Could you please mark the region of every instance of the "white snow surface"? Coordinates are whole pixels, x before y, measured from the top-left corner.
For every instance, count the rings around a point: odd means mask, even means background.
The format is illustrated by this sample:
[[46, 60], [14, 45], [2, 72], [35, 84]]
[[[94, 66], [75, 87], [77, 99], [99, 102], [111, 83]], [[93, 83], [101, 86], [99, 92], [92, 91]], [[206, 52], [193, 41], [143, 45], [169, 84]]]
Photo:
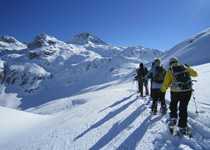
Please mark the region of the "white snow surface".
[[[132, 88], [132, 79], [128, 79], [124, 81], [120, 80], [88, 88], [85, 93], [79, 94], [74, 96], [56, 100], [32, 110], [28, 110], [30, 113], [9, 109], [1, 107], [1, 128], [0, 132], [6, 134], [1, 134], [1, 138], [7, 139], [7, 142], [1, 141], [0, 146], [2, 150], [23, 149], [68, 149], [72, 150], [97, 149], [138, 149], [136, 150], [146, 149], [210, 149], [210, 115], [210, 103], [208, 98], [209, 92], [208, 87], [210, 84], [210, 80], [205, 80], [210, 74], [210, 63], [199, 66], [193, 67], [198, 73], [197, 81], [194, 85], [196, 102], [199, 113], [198, 115], [194, 112], [196, 111], [193, 98], [190, 101], [188, 110], [189, 114], [188, 121], [193, 138], [181, 137], [183, 138], [173, 137], [167, 131], [165, 122], [167, 118], [167, 116], [158, 115], [153, 117], [151, 123], [150, 120], [151, 116], [150, 112], [151, 102], [147, 99], [142, 99], [136, 96], [136, 84], [135, 82]], [[11, 135], [9, 134], [12, 130], [19, 131], [18, 136]], [[166, 95], [166, 101], [169, 105], [170, 97], [170, 92], [168, 91]], [[55, 112], [51, 114], [52, 118], [44, 117], [47, 112]], [[40, 113], [40, 116], [36, 116], [32, 113]], [[31, 116], [31, 120], [27, 118]], [[160, 109], [160, 103], [158, 107]]]
[[7, 141], [10, 137], [14, 136], [18, 137], [20, 133], [21, 137], [24, 132], [26, 132], [26, 133], [30, 132], [30, 129], [33, 128], [44, 121], [48, 120], [48, 119], [52, 117], [48, 116], [40, 115], [36, 114], [33, 114], [12, 109], [0, 106], [0, 115], [1, 121], [0, 134], [1, 132], [0, 141], [1, 141], [0, 144], [1, 144]]
[[[97, 67], [87, 72], [82, 71], [78, 74], [74, 74], [73, 78], [66, 77], [69, 71], [66, 67], [64, 59], [52, 59], [50, 66], [46, 67], [41, 63], [34, 60], [32, 64], [36, 63], [43, 68], [39, 70], [37, 66], [32, 72], [37, 73], [36, 69], [43, 74], [54, 73], [55, 77], [46, 81], [40, 81], [41, 86], [51, 88], [44, 88], [38, 93], [31, 96], [24, 97], [19, 93], [11, 93], [15, 91], [11, 85], [1, 85], [0, 106], [0, 125], [0, 150], [23, 150], [27, 149], [34, 150], [89, 150], [148, 150], [205, 150], [210, 149], [210, 109], [209, 92], [210, 80], [207, 79], [210, 75], [210, 67], [209, 46], [208, 40], [210, 36], [209, 29], [208, 29], [188, 39], [193, 39], [189, 46], [183, 45], [187, 40], [177, 45], [167, 52], [162, 56], [153, 54], [159, 52], [142, 47], [131, 47], [127, 48], [119, 47], [114, 50], [114, 46], [112, 46], [112, 51], [108, 54], [102, 51], [99, 55], [99, 47], [103, 50], [111, 45], [104, 45], [106, 48], [102, 48], [103, 46], [97, 45], [90, 47], [80, 45], [70, 44], [65, 46], [70, 46], [72, 50], [78, 50], [77, 54], [73, 53], [65, 55], [68, 51], [61, 51], [57, 49], [53, 56], [56, 55], [60, 58], [66, 56], [67, 64], [74, 64], [73, 67], [80, 65], [74, 60], [69, 59], [72, 54], [83, 60], [86, 61], [95, 61], [95, 58], [105, 62], [107, 56], [113, 55], [111, 62], [105, 65], [99, 65], [98, 60], [96, 63]], [[198, 81], [193, 84], [194, 91], [188, 106], [188, 125], [192, 134], [193, 138], [183, 137], [173, 137], [168, 133], [166, 122], [168, 115], [162, 116], [160, 112], [151, 118], [151, 109], [152, 102], [147, 98], [141, 98], [137, 96], [137, 83], [133, 81], [135, 70], [139, 63], [136, 58], [140, 59], [149, 67], [155, 56], [161, 57], [164, 64], [167, 65], [169, 59], [175, 56], [179, 58], [180, 62], [188, 63], [192, 68], [198, 72], [198, 77], [192, 79]], [[9, 58], [18, 58], [18, 60], [27, 60], [23, 55], [12, 55], [4, 56], [4, 61], [9, 61]], [[21, 65], [25, 64], [29, 65], [28, 62], [21, 63], [17, 63], [10, 62], [6, 62], [21, 72]], [[170, 103], [170, 91], [166, 91], [166, 101], [168, 108]], [[42, 50], [46, 50], [46, 48], [32, 50], [41, 54]], [[57, 62], [63, 62], [61, 67], [56, 66]], [[146, 59], [141, 53], [150, 54]], [[91, 59], [84, 53], [92, 54]], [[53, 67], [57, 67], [58, 73]], [[89, 48], [92, 52], [87, 52]], [[22, 71], [26, 68], [22, 66]], [[45, 100], [41, 103], [40, 104], [40, 100]], [[106, 69], [109, 67], [112, 71]], [[158, 109], [160, 108], [160, 104], [158, 104]], [[19, 104], [22, 103], [22, 108]], [[12, 90], [6, 90], [12, 88]]]
[[7, 36], [3, 36], [5, 37], [0, 37], [0, 52], [2, 51], [6, 51], [19, 50], [26, 49], [27, 47], [26, 45], [18, 41], [13, 37]]

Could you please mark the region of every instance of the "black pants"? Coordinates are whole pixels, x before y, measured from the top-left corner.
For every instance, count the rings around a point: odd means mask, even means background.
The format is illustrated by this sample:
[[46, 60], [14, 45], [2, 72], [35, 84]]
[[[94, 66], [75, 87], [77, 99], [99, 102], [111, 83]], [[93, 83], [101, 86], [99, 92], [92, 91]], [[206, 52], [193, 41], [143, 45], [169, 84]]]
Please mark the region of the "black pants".
[[192, 92], [193, 91], [187, 91], [185, 92], [171, 92], [171, 96], [170, 111], [171, 111], [170, 114], [170, 118], [178, 118], [177, 112], [177, 108], [178, 102], [180, 102], [179, 107], [179, 121], [178, 126], [183, 128], [186, 127], [187, 127], [187, 120], [188, 114], [187, 110], [188, 104], [190, 100]]
[[154, 109], [154, 112], [157, 112], [157, 109], [158, 99], [161, 103], [161, 107], [165, 105], [166, 105], [165, 102], [165, 93], [161, 95], [158, 93], [160, 93], [160, 89], [152, 89], [152, 97], [153, 101], [152, 108], [152, 112]]
[[152, 94], [152, 82], [153, 82], [151, 78], [151, 82], [150, 91], [150, 97], [152, 98], [153, 97]]
[[146, 91], [146, 95], [148, 95], [149, 94], [148, 89], [148, 81], [145, 79], [140, 79], [139, 82], [139, 91], [142, 97], [143, 95], [143, 86], [144, 86]]

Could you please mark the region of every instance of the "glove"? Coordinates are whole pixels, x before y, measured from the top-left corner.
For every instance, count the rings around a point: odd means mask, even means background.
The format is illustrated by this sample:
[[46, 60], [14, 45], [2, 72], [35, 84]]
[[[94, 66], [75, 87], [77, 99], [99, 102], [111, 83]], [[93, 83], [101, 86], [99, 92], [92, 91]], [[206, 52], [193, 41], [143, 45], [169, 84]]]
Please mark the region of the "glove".
[[159, 97], [164, 97], [165, 95], [165, 91], [164, 94], [162, 91], [161, 93], [161, 89], [158, 93]]

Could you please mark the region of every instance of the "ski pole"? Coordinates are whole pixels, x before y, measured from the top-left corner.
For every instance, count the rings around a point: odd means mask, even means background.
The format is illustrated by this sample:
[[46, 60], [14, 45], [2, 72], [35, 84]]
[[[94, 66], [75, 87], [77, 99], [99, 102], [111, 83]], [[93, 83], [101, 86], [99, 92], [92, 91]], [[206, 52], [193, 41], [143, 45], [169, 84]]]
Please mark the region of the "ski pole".
[[195, 98], [193, 91], [194, 93], [194, 90], [192, 90], [193, 97], [196, 110], [195, 114], [196, 112], [198, 116], [198, 111]]
[[139, 84], [137, 79], [136, 86], [137, 92], [137, 96], [138, 98], [139, 89], [138, 84]]
[[131, 92], [132, 91], [134, 82], [134, 80], [133, 80], [131, 88]]

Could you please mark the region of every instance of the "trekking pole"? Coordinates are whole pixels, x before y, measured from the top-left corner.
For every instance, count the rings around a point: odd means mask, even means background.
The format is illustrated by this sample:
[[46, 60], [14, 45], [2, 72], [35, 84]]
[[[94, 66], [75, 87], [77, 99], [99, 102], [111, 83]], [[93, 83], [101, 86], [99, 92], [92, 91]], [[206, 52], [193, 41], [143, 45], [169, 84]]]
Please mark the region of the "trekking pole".
[[137, 95], [138, 98], [139, 87], [138, 89], [138, 82], [136, 82]]
[[131, 88], [131, 92], [132, 91], [134, 82], [134, 80], [133, 80]]
[[[196, 90], [192, 89], [192, 93], [193, 97], [196, 110], [197, 111], [195, 112], [198, 116], [198, 111], [196, 102], [194, 94], [194, 91]], [[197, 82], [197, 80], [192, 80], [192, 82]]]
[[196, 112], [198, 116], [198, 111], [195, 98], [194, 93], [194, 88], [192, 91], [194, 102], [196, 110], [195, 114]]

